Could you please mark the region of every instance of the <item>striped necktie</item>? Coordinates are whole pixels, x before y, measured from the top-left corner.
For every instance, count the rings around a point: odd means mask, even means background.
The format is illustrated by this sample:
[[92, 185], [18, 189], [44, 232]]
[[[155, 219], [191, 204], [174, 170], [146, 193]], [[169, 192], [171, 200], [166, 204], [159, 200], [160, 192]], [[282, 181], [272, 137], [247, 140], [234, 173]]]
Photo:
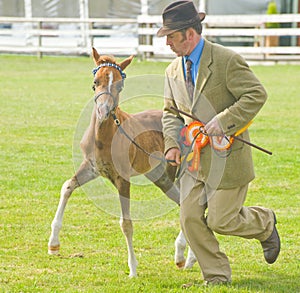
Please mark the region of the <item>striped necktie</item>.
[[187, 90], [189, 94], [190, 99], [192, 99], [193, 98], [194, 86], [192, 79], [191, 73], [191, 69], [192, 61], [190, 60], [186, 60], [186, 79], [185, 83], [186, 83]]

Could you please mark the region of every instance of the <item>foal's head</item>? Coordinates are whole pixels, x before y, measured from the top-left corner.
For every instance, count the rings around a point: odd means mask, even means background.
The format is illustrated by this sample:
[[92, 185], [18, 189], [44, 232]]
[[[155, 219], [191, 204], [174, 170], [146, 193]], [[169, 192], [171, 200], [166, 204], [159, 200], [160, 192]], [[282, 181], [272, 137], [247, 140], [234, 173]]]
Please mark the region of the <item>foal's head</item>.
[[112, 56], [99, 55], [95, 48], [93, 48], [93, 58], [95, 63], [97, 67], [93, 70], [94, 76], [94, 83], [93, 88], [95, 92], [95, 102], [97, 106], [97, 116], [100, 122], [102, 122], [108, 118], [111, 112], [118, 106], [119, 100], [119, 94], [123, 88], [124, 80], [126, 76], [123, 71], [131, 62], [134, 56], [132, 56], [117, 64], [115, 60]]

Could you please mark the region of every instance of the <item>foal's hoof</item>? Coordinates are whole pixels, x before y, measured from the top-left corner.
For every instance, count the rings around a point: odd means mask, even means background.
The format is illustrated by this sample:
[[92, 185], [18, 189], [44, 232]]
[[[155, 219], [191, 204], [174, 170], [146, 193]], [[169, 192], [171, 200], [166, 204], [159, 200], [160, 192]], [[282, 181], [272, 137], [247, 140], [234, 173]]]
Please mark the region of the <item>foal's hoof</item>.
[[51, 255], [58, 255], [59, 253], [60, 245], [55, 245], [57, 246], [49, 246], [48, 249], [48, 254]]
[[129, 276], [128, 277], [132, 279], [135, 278], [137, 278], [137, 274], [136, 273], [134, 274], [129, 274]]
[[183, 269], [185, 266], [185, 260], [184, 260], [180, 262], [177, 262], [176, 265], [178, 269]]

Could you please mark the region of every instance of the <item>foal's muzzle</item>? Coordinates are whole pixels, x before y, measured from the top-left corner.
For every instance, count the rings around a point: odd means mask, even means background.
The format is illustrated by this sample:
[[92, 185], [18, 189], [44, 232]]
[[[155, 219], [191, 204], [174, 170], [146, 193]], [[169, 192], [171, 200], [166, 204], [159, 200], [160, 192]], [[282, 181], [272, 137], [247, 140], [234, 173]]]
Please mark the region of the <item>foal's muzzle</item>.
[[[96, 104], [96, 106], [97, 116], [100, 122], [102, 122], [108, 118], [110, 113], [110, 112], [114, 110], [116, 106], [116, 98], [110, 92], [106, 91], [102, 91], [95, 95], [94, 100]], [[111, 97], [109, 98], [105, 98], [104, 102], [101, 102], [97, 100], [103, 95], [107, 95], [107, 96]], [[109, 104], [110, 99], [111, 98], [113, 103]]]

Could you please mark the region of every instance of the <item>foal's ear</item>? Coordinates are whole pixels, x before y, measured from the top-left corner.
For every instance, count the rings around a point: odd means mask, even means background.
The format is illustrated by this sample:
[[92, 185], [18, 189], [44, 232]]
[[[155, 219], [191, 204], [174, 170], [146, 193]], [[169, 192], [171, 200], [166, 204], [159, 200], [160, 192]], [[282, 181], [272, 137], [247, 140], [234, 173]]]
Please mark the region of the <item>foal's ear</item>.
[[93, 59], [96, 65], [99, 65], [97, 63], [100, 58], [100, 56], [96, 49], [93, 47], [92, 48], [92, 53]]
[[134, 57], [132, 54], [131, 56], [122, 61], [119, 65], [123, 71], [129, 64], [130, 64]]

